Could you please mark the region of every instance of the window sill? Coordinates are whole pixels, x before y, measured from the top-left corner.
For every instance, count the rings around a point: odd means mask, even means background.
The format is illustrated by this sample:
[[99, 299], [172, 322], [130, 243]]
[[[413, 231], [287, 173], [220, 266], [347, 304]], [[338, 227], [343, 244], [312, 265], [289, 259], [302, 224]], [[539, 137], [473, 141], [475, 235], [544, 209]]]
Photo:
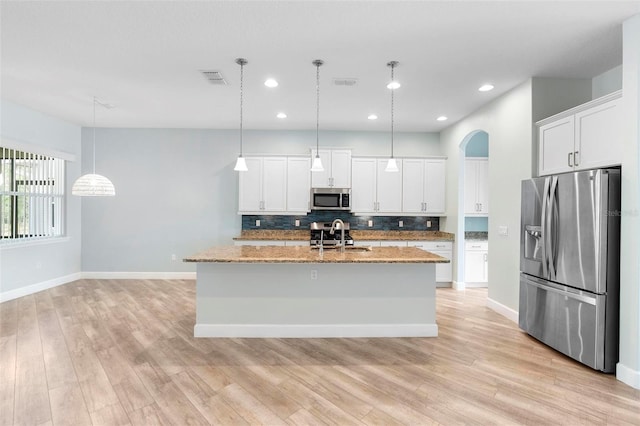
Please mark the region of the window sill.
[[38, 239], [16, 240], [0, 240], [0, 251], [8, 250], [16, 248], [20, 248], [34, 246], [55, 244], [71, 242], [71, 238], [67, 236], [62, 237], [55, 237]]

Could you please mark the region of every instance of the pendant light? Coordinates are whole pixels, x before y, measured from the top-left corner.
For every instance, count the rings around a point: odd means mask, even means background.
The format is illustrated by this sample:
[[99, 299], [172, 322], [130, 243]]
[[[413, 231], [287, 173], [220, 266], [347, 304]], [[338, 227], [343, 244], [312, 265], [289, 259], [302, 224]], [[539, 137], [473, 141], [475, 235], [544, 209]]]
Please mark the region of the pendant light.
[[311, 172], [320, 172], [324, 170], [319, 153], [319, 92], [319, 67], [325, 63], [321, 60], [317, 59], [311, 63], [317, 68], [316, 75], [317, 108], [316, 121], [316, 155], [313, 161]]
[[242, 172], [243, 171], [248, 171], [245, 159], [242, 154], [243, 130], [243, 67], [247, 64], [247, 60], [243, 58], [237, 58], [235, 62], [240, 66], [240, 153], [237, 159], [234, 169], [236, 171]]
[[391, 61], [387, 63], [387, 66], [391, 67], [391, 82], [387, 86], [391, 91], [391, 156], [388, 161], [385, 172], [398, 172], [399, 170], [396, 161], [394, 157], [394, 90], [400, 86], [400, 84], [394, 80], [394, 69], [398, 62], [396, 61]]
[[95, 142], [96, 124], [96, 103], [106, 107], [108, 106], [98, 101], [94, 95], [93, 100], [93, 173], [82, 175], [75, 181], [72, 187], [72, 194], [78, 196], [115, 196], [115, 189], [113, 183], [106, 177], [95, 173], [95, 166], [96, 146]]

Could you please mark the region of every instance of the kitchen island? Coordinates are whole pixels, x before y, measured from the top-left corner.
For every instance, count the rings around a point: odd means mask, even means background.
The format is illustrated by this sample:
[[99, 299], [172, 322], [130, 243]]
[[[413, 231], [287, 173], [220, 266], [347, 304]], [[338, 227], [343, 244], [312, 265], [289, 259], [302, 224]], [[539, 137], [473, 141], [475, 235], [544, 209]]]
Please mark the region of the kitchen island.
[[347, 248], [343, 254], [338, 249], [326, 249], [322, 252], [307, 246], [225, 246], [212, 248], [183, 260], [197, 263], [196, 304], [196, 323], [193, 334], [197, 337], [374, 337], [437, 336], [438, 331], [435, 319], [435, 264], [450, 262], [446, 258], [412, 247], [361, 247]]

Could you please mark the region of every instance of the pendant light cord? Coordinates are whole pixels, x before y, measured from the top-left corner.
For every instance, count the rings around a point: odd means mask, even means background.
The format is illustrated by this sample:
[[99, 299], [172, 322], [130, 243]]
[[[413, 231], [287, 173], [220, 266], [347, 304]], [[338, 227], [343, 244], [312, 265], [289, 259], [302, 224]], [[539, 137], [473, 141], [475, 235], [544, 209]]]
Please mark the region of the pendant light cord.
[[[391, 92], [391, 158], [394, 158], [394, 93], [395, 89], [392, 89]], [[393, 83], [394, 79], [394, 70], [395, 64], [391, 62], [391, 80]]]
[[316, 140], [317, 146], [316, 151], [316, 156], [319, 156], [319, 108], [320, 104], [319, 99], [319, 68], [322, 63], [321, 61], [316, 61], [317, 74], [316, 77], [317, 110], [316, 119]]
[[246, 62], [244, 59], [238, 59], [239, 63], [241, 67], [240, 78], [240, 157], [242, 157], [243, 147], [243, 69]]
[[95, 96], [93, 98], [93, 174], [95, 174], [95, 170], [96, 146], [95, 140], [96, 138], [96, 106], [97, 100]]

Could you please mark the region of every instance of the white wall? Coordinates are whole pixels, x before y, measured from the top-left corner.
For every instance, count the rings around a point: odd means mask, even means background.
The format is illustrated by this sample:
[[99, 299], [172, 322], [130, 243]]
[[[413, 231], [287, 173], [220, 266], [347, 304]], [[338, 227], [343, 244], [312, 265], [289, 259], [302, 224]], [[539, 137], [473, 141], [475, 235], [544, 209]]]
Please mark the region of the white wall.
[[[491, 159], [489, 167], [490, 204], [489, 229], [489, 237], [491, 249], [489, 253], [489, 298], [511, 310], [517, 310], [519, 285], [519, 233], [520, 211], [520, 180], [531, 177], [532, 108], [531, 103], [532, 82], [529, 80], [441, 132], [441, 143], [444, 154], [448, 157], [447, 178], [447, 216], [441, 225], [441, 230], [458, 233], [458, 208], [459, 162], [464, 154], [459, 147], [463, 140], [473, 131], [482, 130], [488, 133]], [[510, 233], [505, 237], [496, 235], [498, 225], [508, 227]], [[454, 281], [462, 274], [462, 265], [454, 264]], [[462, 244], [456, 244], [461, 259]]]
[[[101, 129], [96, 130], [97, 149], [96, 168], [98, 173], [110, 177], [116, 188], [116, 198], [88, 198], [83, 200], [82, 235], [82, 270], [86, 272], [182, 272], [195, 271], [194, 265], [181, 263], [180, 259], [214, 245], [232, 244], [232, 238], [239, 235], [241, 228], [241, 217], [237, 215], [237, 174], [233, 169], [239, 147], [238, 130], [159, 129]], [[258, 154], [309, 155], [309, 148], [316, 145], [315, 131], [254, 131], [244, 132], [244, 155]], [[390, 152], [390, 137], [389, 133], [325, 131], [320, 134], [320, 147], [351, 147], [354, 155], [375, 155], [388, 156]], [[441, 155], [438, 134], [416, 133], [398, 133], [395, 139], [395, 153], [396, 157]], [[92, 129], [82, 129], [83, 146], [90, 152]], [[91, 156], [84, 156], [83, 169], [90, 169]], [[172, 253], [179, 260], [171, 261]]]
[[[36, 289], [54, 285], [80, 273], [81, 216], [79, 199], [69, 196], [66, 208], [66, 233], [68, 237], [55, 243], [8, 246], [0, 247], [0, 301], [17, 297], [31, 292]], [[70, 194], [72, 184], [80, 173], [80, 127], [43, 114], [33, 110], [2, 100], [1, 104], [1, 137], [32, 147], [35, 152], [40, 148], [50, 151], [59, 151], [75, 155], [79, 161], [66, 162], [66, 191]]]
[[640, 14], [623, 23], [623, 111], [626, 115], [621, 121], [623, 125], [623, 138], [626, 142], [624, 146], [622, 168], [621, 264], [620, 313], [620, 356], [616, 374], [619, 379], [640, 390], [640, 193], [639, 145], [640, 140]]
[[622, 89], [622, 64], [592, 78], [592, 98], [594, 99], [616, 91]]

